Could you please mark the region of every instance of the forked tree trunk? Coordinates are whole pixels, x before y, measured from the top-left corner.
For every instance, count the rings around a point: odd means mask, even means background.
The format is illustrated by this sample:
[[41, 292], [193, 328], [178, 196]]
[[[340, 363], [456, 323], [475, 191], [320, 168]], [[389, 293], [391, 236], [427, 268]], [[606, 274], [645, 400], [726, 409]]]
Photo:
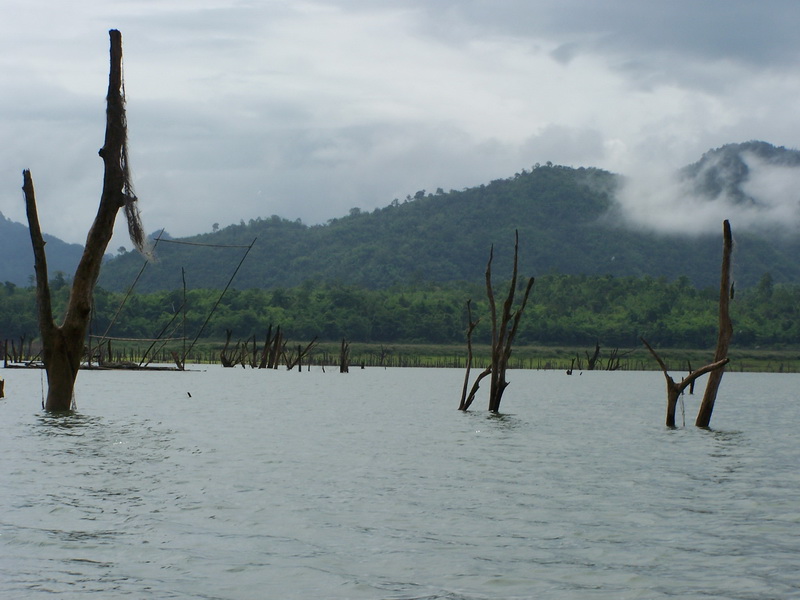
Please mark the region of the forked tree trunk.
[[104, 147], [99, 152], [105, 167], [102, 193], [97, 214], [89, 232], [83, 254], [75, 273], [64, 321], [60, 326], [54, 325], [43, 237], [38, 220], [33, 182], [29, 169], [23, 172], [26, 209], [35, 262], [38, 317], [43, 347], [43, 359], [48, 381], [48, 390], [44, 407], [50, 411], [65, 411], [71, 409], [75, 382], [84, 351], [84, 343], [91, 311], [93, 290], [99, 274], [102, 260], [111, 237], [118, 210], [135, 199], [132, 195], [127, 177], [126, 126], [122, 76], [122, 45], [120, 32], [113, 29], [110, 33], [110, 66]]
[[644, 338], [640, 339], [659, 364], [667, 381], [667, 407], [666, 426], [675, 427], [675, 413], [678, 399], [687, 387], [692, 387], [695, 380], [701, 375], [709, 373], [709, 378], [695, 424], [699, 427], [708, 427], [713, 409], [719, 385], [726, 365], [729, 361], [727, 354], [733, 330], [729, 312], [730, 300], [733, 294], [730, 276], [732, 249], [733, 245], [730, 224], [726, 219], [723, 223], [723, 254], [721, 271], [719, 309], [719, 325], [718, 340], [713, 362], [691, 373], [677, 385], [669, 375], [666, 364]]
[[[473, 401], [482, 380], [486, 377], [490, 376], [489, 411], [498, 412], [504, 391], [509, 384], [505, 377], [514, 339], [516, 335], [522, 315], [534, 283], [534, 278], [529, 278], [523, 297], [516, 309], [513, 308], [518, 276], [518, 232], [515, 232], [515, 244], [512, 276], [507, 295], [499, 316], [492, 286], [492, 275], [493, 247], [491, 250], [485, 274], [486, 288], [492, 322], [491, 364], [477, 376], [468, 395], [464, 396], [463, 389], [459, 410], [466, 411]], [[471, 334], [474, 327], [471, 322], [468, 334], [468, 344], [471, 349]], [[471, 368], [471, 362], [467, 367]]]
[[469, 323], [467, 331], [467, 348], [468, 352], [467, 356], [465, 376], [462, 390], [462, 394], [460, 403], [459, 410], [466, 411], [474, 398], [474, 392], [468, 399], [467, 394], [469, 384], [469, 380], [473, 361], [472, 334], [480, 319], [473, 321], [471, 307], [471, 299], [466, 302]]

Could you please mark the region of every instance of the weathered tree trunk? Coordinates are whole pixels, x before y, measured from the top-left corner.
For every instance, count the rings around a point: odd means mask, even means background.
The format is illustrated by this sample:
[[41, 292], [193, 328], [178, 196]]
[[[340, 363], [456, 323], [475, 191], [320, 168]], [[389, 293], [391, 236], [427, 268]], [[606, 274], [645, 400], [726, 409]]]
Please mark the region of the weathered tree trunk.
[[597, 340], [594, 352], [592, 356], [589, 355], [588, 351], [586, 352], [587, 362], [588, 360], [587, 366], [587, 370], [591, 371], [595, 370], [596, 364], [599, 358], [601, 350], [599, 342]]
[[494, 298], [492, 293], [491, 276], [491, 257], [486, 274], [486, 284], [492, 312], [492, 368], [489, 407], [490, 412], [498, 412], [503, 394], [509, 384], [505, 377], [512, 350], [512, 344], [517, 332], [520, 320], [534, 283], [534, 278], [529, 278], [522, 300], [516, 310], [512, 310], [518, 278], [518, 232], [515, 232], [515, 244], [512, 277], [506, 299], [503, 306], [499, 327], [497, 323]]
[[339, 365], [339, 369], [340, 373], [349, 373], [350, 355], [350, 346], [348, 342], [343, 337], [340, 348]]
[[640, 338], [643, 343], [660, 366], [665, 377], [667, 388], [667, 402], [666, 427], [675, 428], [675, 415], [678, 399], [687, 387], [691, 386], [697, 378], [709, 372], [713, 373], [722, 369], [729, 361], [728, 357], [705, 366], [691, 373], [677, 384], [669, 374], [666, 364], [644, 338]]
[[[44, 408], [50, 411], [65, 411], [71, 409], [75, 382], [84, 350], [84, 343], [91, 311], [93, 291], [107, 246], [111, 238], [118, 210], [135, 200], [130, 186], [126, 145], [126, 125], [122, 76], [122, 45], [120, 32], [113, 29], [110, 33], [110, 69], [107, 102], [105, 142], [99, 153], [105, 166], [102, 194], [97, 214], [88, 234], [82, 257], [76, 270], [64, 320], [61, 326], [54, 325], [43, 237], [39, 224], [32, 177], [28, 169], [23, 172], [26, 209], [34, 255], [39, 324], [43, 347], [43, 359], [48, 381], [48, 390]], [[135, 241], [139, 247], [142, 238]]]
[[471, 307], [471, 298], [467, 303], [468, 321], [469, 321], [467, 333], [467, 347], [468, 353], [467, 358], [466, 369], [459, 410], [466, 411], [474, 399], [474, 394], [471, 395], [468, 400], [467, 393], [473, 359], [472, 335], [475, 328], [478, 324], [480, 319], [473, 321]]
[[277, 369], [278, 367], [281, 351], [283, 347], [283, 335], [280, 326], [278, 326], [274, 337], [267, 368], [272, 369]]
[[[729, 312], [730, 302], [733, 296], [733, 285], [731, 281], [731, 257], [733, 245], [732, 235], [729, 220], [724, 220], [723, 225], [723, 254], [721, 270], [719, 305], [719, 326], [716, 350], [714, 360], [719, 361], [728, 356], [728, 351], [733, 332], [733, 327]], [[724, 367], [710, 373], [695, 423], [699, 427], [708, 427], [710, 422], [717, 394], [724, 372]]]
[[298, 366], [298, 372], [302, 372], [302, 360], [309, 355], [312, 349], [316, 346], [317, 340], [317, 335], [304, 348], [299, 343], [297, 347], [297, 355], [296, 356], [287, 357], [287, 370], [292, 370], [294, 366]]
[[699, 427], [708, 427], [717, 392], [725, 366], [729, 361], [727, 354], [733, 330], [728, 308], [733, 294], [733, 286], [730, 280], [731, 258], [733, 244], [730, 225], [726, 219], [723, 223], [723, 254], [721, 271], [719, 309], [719, 329], [717, 346], [714, 357], [714, 362], [693, 372], [689, 364], [690, 374], [677, 385], [668, 374], [666, 364], [643, 338], [640, 339], [660, 365], [667, 381], [667, 393], [668, 397], [666, 425], [670, 427], [675, 427], [675, 411], [678, 398], [687, 386], [693, 389], [694, 381], [701, 375], [709, 373], [709, 378], [706, 389], [695, 424]]
[[512, 276], [508, 292], [499, 316], [492, 286], [492, 278], [491, 267], [493, 259], [493, 246], [491, 250], [485, 274], [486, 288], [492, 322], [491, 364], [477, 376], [469, 393], [464, 399], [463, 391], [459, 410], [466, 410], [472, 402], [482, 380], [486, 377], [490, 376], [489, 411], [498, 412], [504, 391], [509, 384], [505, 377], [514, 339], [525, 307], [534, 283], [534, 278], [529, 279], [522, 299], [515, 311], [513, 307], [518, 277], [518, 232], [515, 232], [515, 245]]
[[223, 348], [221, 350], [219, 355], [220, 357], [220, 362], [223, 367], [228, 368], [234, 367], [236, 363], [235, 354], [231, 357], [228, 353], [228, 350], [232, 335], [232, 330], [226, 328], [226, 341]]
[[265, 338], [265, 342], [263, 350], [261, 354], [260, 361], [258, 367], [259, 369], [263, 369], [267, 368], [270, 351], [270, 347], [272, 342], [272, 324], [270, 324]]

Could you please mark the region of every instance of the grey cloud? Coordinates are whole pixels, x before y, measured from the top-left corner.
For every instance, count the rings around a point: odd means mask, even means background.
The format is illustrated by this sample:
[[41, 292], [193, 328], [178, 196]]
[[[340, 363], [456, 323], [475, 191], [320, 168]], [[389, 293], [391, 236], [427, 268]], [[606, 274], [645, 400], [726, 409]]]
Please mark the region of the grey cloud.
[[67, 202], [82, 214], [53, 220], [54, 233], [81, 242], [97, 201], [102, 168], [96, 153], [102, 142], [107, 42], [104, 30], [89, 31], [101, 21], [120, 27], [125, 37], [131, 159], [147, 230], [164, 226], [176, 236], [207, 230], [212, 222], [226, 223], [273, 214], [314, 223], [345, 214], [352, 206], [373, 209], [421, 189], [459, 189], [510, 175], [539, 161], [645, 173], [659, 161], [676, 169], [714, 145], [757, 138], [788, 146], [798, 143], [791, 101], [798, 87], [794, 63], [798, 50], [790, 25], [800, 21], [800, 3], [678, 0], [671, 2], [551, 0], [399, 0], [389, 3], [360, 0], [293, 3], [281, 1], [196, 3], [137, 3], [124, 0], [118, 3], [89, 4], [61, 15], [68, 23], [29, 22], [48, 42], [27, 49], [19, 40], [33, 39], [30, 29], [14, 37], [20, 60], [0, 66], [7, 91], [0, 99], [0, 209], [9, 217], [24, 221], [19, 194], [21, 168], [31, 167], [42, 190], [43, 220], [51, 202]]

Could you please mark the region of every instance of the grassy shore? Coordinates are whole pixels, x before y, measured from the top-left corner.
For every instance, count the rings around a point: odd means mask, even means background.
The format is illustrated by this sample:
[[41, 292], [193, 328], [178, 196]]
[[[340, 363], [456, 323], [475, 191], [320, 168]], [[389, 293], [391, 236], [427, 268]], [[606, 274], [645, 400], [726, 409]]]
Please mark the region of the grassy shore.
[[[351, 365], [377, 366], [463, 368], [466, 360], [465, 346], [410, 344], [364, 344], [353, 342], [351, 346]], [[572, 368], [577, 371], [588, 369], [588, 356], [594, 355], [594, 348], [547, 347], [541, 346], [520, 346], [514, 348], [510, 364], [512, 368], [555, 370], [565, 370]], [[800, 349], [765, 350], [761, 349], [731, 349], [729, 370], [748, 372], [800, 372]], [[594, 369], [607, 370], [610, 366], [622, 370], [659, 370], [659, 366], [645, 348], [602, 348]], [[656, 349], [672, 371], [678, 371], [698, 368], [713, 361], [713, 348], [704, 350], [690, 349]], [[326, 364], [336, 364], [340, 345], [320, 343], [316, 348], [315, 359], [327, 358]], [[489, 346], [474, 346], [474, 368], [482, 368], [489, 362], [490, 350]]]
[[[351, 342], [350, 347], [350, 364], [354, 369], [363, 366], [453, 368], [464, 368], [466, 361], [466, 345], [398, 344], [382, 344]], [[514, 348], [510, 363], [511, 369], [567, 370], [571, 368], [575, 371], [588, 370], [589, 357], [595, 353], [592, 347], [519, 346]], [[769, 349], [735, 348], [731, 349], [729, 371], [795, 373], [800, 372], [800, 348]], [[601, 348], [594, 370], [659, 370], [658, 365], [644, 347], [629, 348]], [[688, 349], [658, 348], [658, 352], [672, 372], [688, 371], [712, 362], [713, 349]], [[314, 347], [307, 363], [336, 367], [339, 362], [340, 342], [321, 342]], [[218, 363], [223, 341], [203, 341], [196, 345], [188, 359], [189, 364]], [[113, 344], [111, 361], [138, 363], [147, 348], [146, 344], [118, 342]], [[150, 360], [154, 363], [172, 363], [171, 351], [175, 351], [180, 356], [183, 352], [182, 344], [171, 342], [171, 347], [165, 346]], [[490, 348], [486, 345], [475, 345], [473, 368], [480, 369], [489, 364]], [[36, 343], [26, 347], [25, 360], [38, 359], [38, 349]], [[288, 348], [296, 348], [296, 343], [289, 342]], [[246, 355], [252, 358], [252, 345]]]

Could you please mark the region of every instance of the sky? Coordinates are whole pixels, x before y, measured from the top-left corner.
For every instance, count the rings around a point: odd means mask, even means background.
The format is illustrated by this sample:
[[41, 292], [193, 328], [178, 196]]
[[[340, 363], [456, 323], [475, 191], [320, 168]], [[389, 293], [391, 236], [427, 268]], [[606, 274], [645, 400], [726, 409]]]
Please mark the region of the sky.
[[[353, 208], [370, 211], [422, 190], [470, 188], [545, 163], [606, 169], [637, 181], [620, 199], [640, 221], [675, 212], [664, 176], [724, 144], [757, 139], [794, 149], [800, 144], [800, 2], [790, 0], [340, 0], [85, 0], [76, 4], [48, 0], [3, 0], [0, 6], [0, 213], [25, 224], [21, 170], [32, 169], [42, 229], [69, 242], [83, 243], [98, 205], [103, 163], [96, 153], [103, 142], [108, 71], [108, 29], [122, 31], [131, 165], [145, 229], [184, 236], [271, 215], [315, 225], [347, 214]], [[788, 183], [765, 183], [775, 194], [800, 189], [790, 175]], [[111, 247], [131, 246], [121, 225]]]

